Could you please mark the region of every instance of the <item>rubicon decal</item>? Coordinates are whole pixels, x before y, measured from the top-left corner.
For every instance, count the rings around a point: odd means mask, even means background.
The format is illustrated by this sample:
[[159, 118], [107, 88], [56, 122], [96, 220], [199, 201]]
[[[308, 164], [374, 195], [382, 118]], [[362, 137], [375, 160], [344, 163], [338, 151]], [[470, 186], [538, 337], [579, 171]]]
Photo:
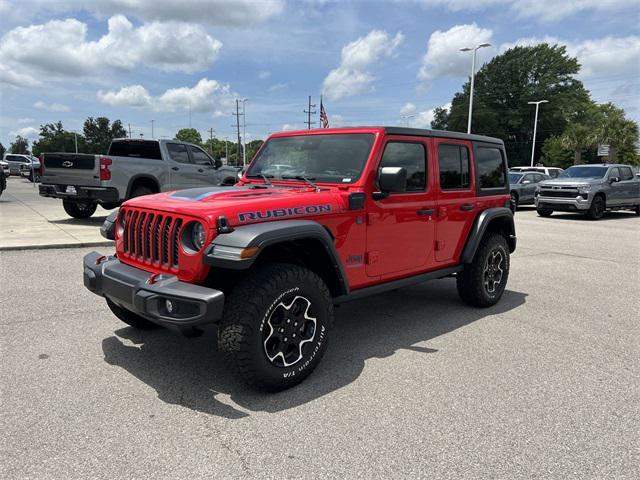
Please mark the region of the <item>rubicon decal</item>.
[[328, 213], [332, 211], [330, 203], [325, 205], [313, 205], [309, 206], [288, 208], [267, 210], [263, 211], [245, 212], [238, 214], [238, 221], [243, 222], [254, 220], [262, 220], [266, 219], [287, 217], [310, 214]]

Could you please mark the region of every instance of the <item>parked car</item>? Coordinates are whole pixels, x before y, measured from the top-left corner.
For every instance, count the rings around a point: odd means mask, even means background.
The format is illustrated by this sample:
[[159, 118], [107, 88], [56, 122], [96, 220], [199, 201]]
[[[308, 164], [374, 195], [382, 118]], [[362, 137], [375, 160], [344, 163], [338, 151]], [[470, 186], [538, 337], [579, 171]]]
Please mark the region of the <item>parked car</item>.
[[10, 174], [10, 169], [9, 164], [8, 162], [4, 160], [0, 160], [0, 170], [2, 170], [4, 172], [5, 176], [9, 176]]
[[534, 204], [534, 194], [539, 182], [550, 179], [549, 176], [541, 173], [524, 171], [525, 172], [519, 172], [509, 171], [509, 178], [511, 201], [512, 210], [515, 212], [518, 206], [530, 204]]
[[[513, 216], [510, 208], [507, 160], [502, 139], [460, 133], [392, 127], [365, 127], [277, 133], [271, 136], [252, 161], [238, 186], [221, 189], [201, 188], [156, 194], [130, 200], [108, 218], [102, 229], [106, 237], [115, 240], [116, 255], [89, 254], [83, 259], [84, 286], [104, 299], [116, 317], [135, 328], [145, 329], [160, 325], [191, 335], [202, 333], [201, 326], [216, 322], [219, 348], [245, 381], [258, 389], [281, 390], [301, 382], [316, 368], [326, 349], [333, 321], [333, 305], [429, 280], [455, 276], [460, 297], [471, 306], [484, 307], [495, 305], [504, 293], [509, 274], [510, 254], [517, 248]], [[263, 172], [294, 157], [291, 174], [268, 176]]]
[[24, 178], [28, 178], [32, 182], [39, 182], [40, 162], [37, 158], [32, 158], [31, 162], [20, 165], [20, 176]]
[[36, 160], [32, 156], [24, 154], [5, 154], [3, 160], [7, 162], [9, 166], [10, 175], [20, 176], [20, 169], [22, 165], [30, 165], [33, 160]]
[[159, 192], [211, 185], [233, 185], [237, 180], [237, 167], [223, 167], [221, 160], [215, 160], [198, 146], [175, 140], [114, 139], [106, 155], [98, 155], [67, 153], [45, 153], [42, 157], [39, 192], [42, 196], [62, 199], [65, 211], [74, 218], [89, 218], [95, 211], [98, 204], [107, 209], [115, 208], [127, 199]]
[[556, 178], [561, 175], [564, 170], [560, 168], [556, 167], [532, 166], [534, 167], [528, 166], [519, 166], [515, 167], [511, 167], [510, 171], [517, 172], [526, 172], [524, 171], [532, 172], [536, 172], [544, 174], [552, 178]]
[[629, 165], [612, 164], [589, 164], [569, 167], [559, 178], [545, 181], [540, 183], [536, 192], [535, 202], [538, 214], [544, 217], [550, 216], [554, 211], [577, 212], [583, 213], [587, 218], [595, 220], [600, 219], [606, 210], [633, 210], [640, 216], [640, 178], [634, 175], [632, 169]]
[[2, 194], [7, 186], [5, 170], [4, 169], [0, 169], [0, 197]]

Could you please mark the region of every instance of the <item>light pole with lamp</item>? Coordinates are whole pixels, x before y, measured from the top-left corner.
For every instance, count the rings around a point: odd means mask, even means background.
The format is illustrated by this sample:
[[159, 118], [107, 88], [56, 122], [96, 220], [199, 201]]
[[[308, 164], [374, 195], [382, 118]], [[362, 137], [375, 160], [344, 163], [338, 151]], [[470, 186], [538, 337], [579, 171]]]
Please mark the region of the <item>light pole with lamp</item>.
[[465, 52], [469, 51], [473, 51], [472, 69], [471, 73], [470, 94], [469, 108], [467, 133], [470, 134], [471, 133], [472, 111], [473, 106], [474, 84], [475, 70], [476, 58], [476, 54], [478, 49], [491, 46], [492, 45], [488, 43], [484, 43], [478, 45], [474, 47], [469, 47], [461, 48], [460, 51]]
[[246, 98], [241, 99], [241, 100], [243, 108], [243, 114], [242, 112], [243, 120], [243, 167], [245, 167], [247, 162], [246, 161], [246, 115], [245, 106], [246, 102], [250, 99]]
[[548, 100], [542, 100], [538, 101], [531, 101], [527, 104], [536, 105], [535, 114], [534, 124], [533, 139], [531, 157], [531, 166], [534, 166], [534, 160], [535, 148], [537, 128], [538, 113], [539, 109], [539, 105], [543, 103], [548, 103]]

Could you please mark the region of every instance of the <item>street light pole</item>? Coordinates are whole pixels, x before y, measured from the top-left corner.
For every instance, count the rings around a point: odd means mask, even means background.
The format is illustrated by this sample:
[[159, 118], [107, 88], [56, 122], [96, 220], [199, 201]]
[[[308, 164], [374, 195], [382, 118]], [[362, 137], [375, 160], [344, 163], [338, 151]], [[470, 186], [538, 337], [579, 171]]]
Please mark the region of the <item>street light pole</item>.
[[475, 74], [476, 54], [478, 49], [491, 46], [492, 45], [488, 43], [484, 43], [478, 45], [474, 47], [469, 47], [461, 48], [460, 51], [465, 52], [469, 51], [473, 51], [472, 68], [471, 72], [470, 91], [469, 109], [468, 118], [468, 122], [467, 133], [470, 134], [471, 133], [472, 113], [473, 106], [474, 86]]
[[242, 98], [243, 112], [242, 114], [243, 118], [243, 167], [247, 166], [246, 165], [246, 121], [245, 106], [246, 102], [250, 99], [246, 98]]
[[534, 126], [533, 137], [531, 157], [531, 166], [534, 167], [534, 159], [536, 139], [539, 105], [543, 103], [548, 103], [548, 100], [541, 100], [539, 101], [532, 101], [527, 103], [529, 104], [536, 105], [535, 113]]

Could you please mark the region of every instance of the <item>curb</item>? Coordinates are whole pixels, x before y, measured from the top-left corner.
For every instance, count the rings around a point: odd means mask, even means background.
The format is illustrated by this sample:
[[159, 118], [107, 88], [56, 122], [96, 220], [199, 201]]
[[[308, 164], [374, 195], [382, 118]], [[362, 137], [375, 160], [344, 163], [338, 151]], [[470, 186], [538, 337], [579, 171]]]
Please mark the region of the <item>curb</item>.
[[53, 249], [80, 248], [87, 247], [110, 246], [114, 245], [114, 241], [98, 241], [96, 242], [65, 243], [59, 244], [29, 245], [15, 246], [0, 246], [0, 252], [5, 251], [36, 250]]

